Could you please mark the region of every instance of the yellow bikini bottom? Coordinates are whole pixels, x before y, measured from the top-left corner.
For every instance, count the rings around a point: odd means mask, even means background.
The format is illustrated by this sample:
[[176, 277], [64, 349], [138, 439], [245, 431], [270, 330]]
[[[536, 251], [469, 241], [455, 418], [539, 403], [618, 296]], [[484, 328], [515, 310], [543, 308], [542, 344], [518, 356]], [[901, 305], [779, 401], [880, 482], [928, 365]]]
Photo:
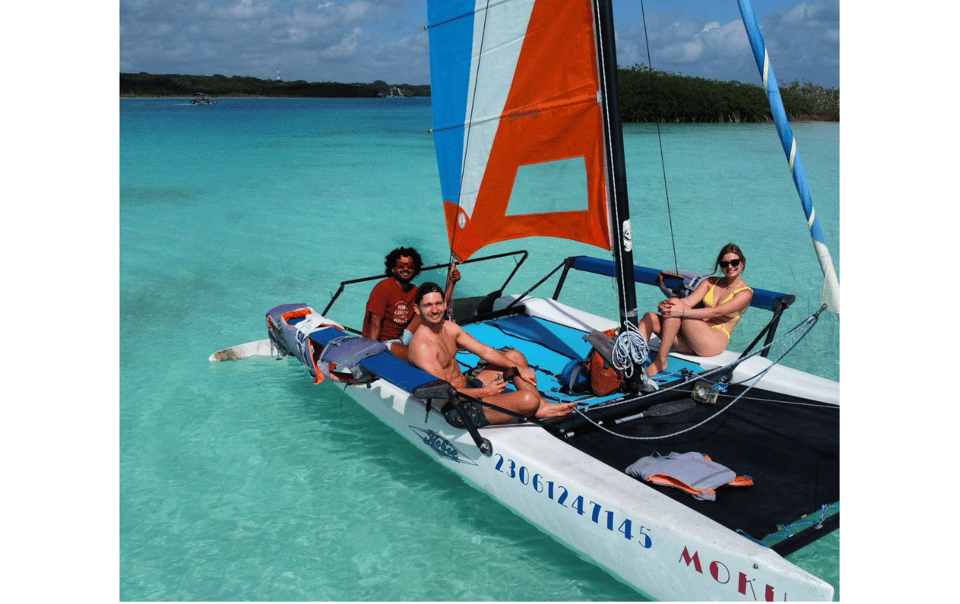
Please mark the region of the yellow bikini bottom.
[[728, 341], [731, 337], [731, 334], [724, 325], [720, 324], [712, 326], [712, 328], [721, 330], [724, 334], [726, 334]]

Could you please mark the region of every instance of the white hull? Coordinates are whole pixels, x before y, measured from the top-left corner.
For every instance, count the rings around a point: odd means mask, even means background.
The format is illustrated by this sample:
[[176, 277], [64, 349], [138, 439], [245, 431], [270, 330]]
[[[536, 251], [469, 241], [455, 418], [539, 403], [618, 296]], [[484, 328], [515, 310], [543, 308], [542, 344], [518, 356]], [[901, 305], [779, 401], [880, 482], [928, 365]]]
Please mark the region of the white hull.
[[[754, 386], [762, 384], [763, 389], [832, 404], [839, 404], [839, 382], [780, 365], [771, 366], [771, 360], [756, 355], [735, 367], [731, 382]], [[618, 327], [616, 322], [567, 306], [551, 299], [533, 298], [522, 301], [529, 313], [553, 322], [588, 331], [592, 329], [605, 330]], [[726, 351], [714, 357], [699, 357], [690, 355], [674, 354], [670, 356], [692, 361], [707, 370], [728, 365], [740, 357], [738, 352]], [[504, 308], [517, 296], [508, 296], [498, 300], [493, 308], [498, 309]], [[650, 344], [653, 349], [658, 348], [659, 340], [655, 335]], [[769, 368], [768, 372], [759, 380], [754, 377]]]
[[275, 356], [275, 352], [271, 347], [270, 339], [264, 339], [258, 341], [250, 342], [225, 349], [212, 354], [209, 358], [210, 361], [222, 361], [243, 359], [261, 356], [266, 357], [271, 357]]
[[[450, 426], [437, 411], [425, 418], [425, 404], [382, 378], [366, 386], [347, 386], [346, 393], [414, 444], [431, 452], [431, 456], [478, 488], [646, 595], [659, 600], [831, 600], [834, 587], [789, 562], [770, 549], [750, 541], [629, 476], [597, 461], [534, 425], [490, 426], [480, 432], [492, 444], [493, 456], [483, 456], [467, 432]], [[532, 314], [550, 314], [553, 321], [562, 315], [568, 321], [602, 328], [606, 320], [548, 300], [525, 301]], [[763, 385], [770, 389], [769, 374]]]

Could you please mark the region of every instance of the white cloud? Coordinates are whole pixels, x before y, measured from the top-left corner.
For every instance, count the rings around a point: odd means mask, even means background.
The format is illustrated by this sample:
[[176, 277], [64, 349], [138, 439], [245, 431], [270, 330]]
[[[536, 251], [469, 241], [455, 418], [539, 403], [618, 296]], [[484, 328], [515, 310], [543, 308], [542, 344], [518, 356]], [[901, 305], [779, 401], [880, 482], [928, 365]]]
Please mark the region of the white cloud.
[[820, 29], [838, 24], [839, 20], [839, 6], [836, 2], [818, 3], [803, 2], [786, 11], [782, 20], [782, 24], [787, 27], [809, 29]]
[[[284, 79], [316, 81], [372, 81], [377, 79], [418, 84], [429, 82], [427, 34], [422, 30], [427, 18], [424, 0], [120, 0], [120, 67], [122, 71], [239, 75], [273, 78], [279, 64]], [[718, 80], [757, 81], [757, 72], [735, 4], [724, 9], [690, 9], [691, 3], [663, 4], [675, 8], [647, 12], [653, 68]], [[760, 17], [761, 26], [781, 83], [801, 79], [833, 87], [839, 84], [839, 0], [803, 1]], [[623, 7], [617, 26], [618, 59], [621, 65], [648, 64], [644, 28], [638, 11]], [[689, 18], [707, 12], [709, 17]]]
[[[400, 72], [410, 84], [428, 83], [427, 45], [405, 42], [422, 30], [427, 18], [423, 0], [333, 0], [322, 2], [312, 0], [121, 0], [120, 7], [120, 71], [145, 71], [153, 73], [176, 73], [242, 75], [271, 79], [280, 65], [284, 79], [316, 81], [369, 81], [394, 78]], [[380, 58], [388, 48], [392, 56]], [[411, 68], [404, 73], [403, 64]]]
[[356, 53], [358, 46], [358, 41], [362, 33], [361, 28], [356, 28], [346, 36], [338, 43], [323, 50], [321, 54], [327, 57], [336, 58], [350, 56]]
[[[641, 21], [618, 24], [618, 60], [621, 65], [652, 64], [653, 69], [716, 80], [736, 80], [757, 84], [759, 76], [740, 15], [735, 5], [719, 20], [714, 13], [710, 19], [677, 18], [677, 13], [648, 11], [646, 28]], [[780, 83], [788, 83], [796, 79], [833, 87], [839, 87], [839, 0], [826, 0], [821, 2], [801, 2], [759, 18], [762, 32]], [[651, 57], [648, 62], [645, 30], [649, 35]]]
[[218, 7], [217, 12], [226, 18], [230, 19], [241, 20], [264, 17], [270, 13], [270, 5], [266, 2], [254, 2], [254, 0], [240, 0], [232, 5], [222, 7]]

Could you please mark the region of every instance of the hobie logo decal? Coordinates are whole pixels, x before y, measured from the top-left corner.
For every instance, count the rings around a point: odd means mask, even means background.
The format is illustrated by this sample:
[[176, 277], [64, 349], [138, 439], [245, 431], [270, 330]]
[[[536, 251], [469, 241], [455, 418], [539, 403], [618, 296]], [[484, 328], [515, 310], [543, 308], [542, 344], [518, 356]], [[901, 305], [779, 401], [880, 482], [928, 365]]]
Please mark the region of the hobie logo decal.
[[409, 427], [421, 438], [424, 443], [435, 451], [442, 457], [460, 463], [466, 463], [472, 465], [478, 465], [468, 458], [464, 457], [462, 452], [458, 449], [449, 441], [441, 435], [429, 429], [423, 429], [412, 426]]

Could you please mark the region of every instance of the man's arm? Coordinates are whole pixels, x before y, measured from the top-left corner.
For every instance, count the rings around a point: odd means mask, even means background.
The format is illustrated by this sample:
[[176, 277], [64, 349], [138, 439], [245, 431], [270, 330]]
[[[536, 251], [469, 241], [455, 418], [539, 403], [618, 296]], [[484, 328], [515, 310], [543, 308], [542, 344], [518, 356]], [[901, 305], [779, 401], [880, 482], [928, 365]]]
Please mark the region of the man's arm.
[[444, 296], [445, 302], [448, 309], [448, 313], [452, 314], [453, 305], [452, 303], [453, 295], [456, 283], [461, 279], [461, 274], [455, 262], [451, 262], [448, 274]]
[[456, 326], [459, 331], [457, 335], [457, 343], [458, 347], [473, 353], [490, 364], [504, 369], [504, 380], [508, 381], [518, 377], [535, 387], [537, 382], [536, 374], [527, 364], [519, 365], [499, 350], [478, 341], [460, 327]]
[[408, 354], [408, 362], [421, 369], [440, 379], [448, 379], [445, 375], [436, 350], [429, 342], [421, 338], [414, 337], [410, 344]]
[[384, 315], [386, 311], [387, 300], [380, 282], [374, 287], [370, 294], [366, 305], [362, 331], [362, 336], [375, 340], [379, 340]]
[[512, 369], [517, 370], [516, 364], [509, 358], [499, 350], [480, 342], [457, 325], [457, 329], [456, 342], [458, 347], [474, 354], [490, 364], [507, 369]]
[[367, 318], [364, 324], [365, 326], [363, 330], [365, 337], [375, 340], [379, 340], [383, 320], [383, 316], [367, 311]]

